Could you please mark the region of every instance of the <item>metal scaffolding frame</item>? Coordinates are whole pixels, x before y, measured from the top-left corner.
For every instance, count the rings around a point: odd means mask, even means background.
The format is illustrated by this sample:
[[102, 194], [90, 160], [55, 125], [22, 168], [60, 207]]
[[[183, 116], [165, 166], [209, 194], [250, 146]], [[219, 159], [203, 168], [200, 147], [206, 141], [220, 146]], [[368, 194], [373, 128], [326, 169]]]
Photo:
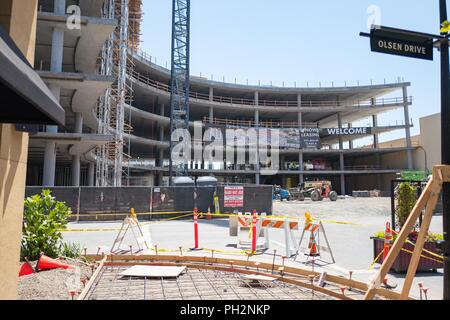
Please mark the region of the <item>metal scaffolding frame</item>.
[[[172, 35], [171, 92], [170, 102], [171, 106], [170, 132], [170, 136], [178, 129], [189, 130], [189, 103], [190, 81], [190, 0], [173, 0]], [[187, 164], [183, 163], [173, 163], [172, 154], [174, 147], [174, 142], [170, 139], [170, 152], [169, 181], [171, 185], [173, 176], [182, 176], [187, 175]]]
[[[125, 134], [131, 135], [133, 127], [125, 120], [125, 104], [132, 105], [133, 93], [133, 88], [127, 81], [127, 73], [133, 72], [134, 64], [128, 53], [129, 48], [134, 50], [139, 47], [140, 33], [140, 24], [142, 16], [141, 9], [142, 4], [141, 0], [105, 0], [102, 12], [103, 18], [112, 19], [117, 19], [118, 24], [115, 30], [104, 45], [101, 56], [100, 74], [114, 76], [117, 80], [105, 93], [99, 100], [97, 112], [99, 123], [98, 133], [104, 135], [112, 135], [115, 139], [110, 143], [96, 149], [96, 186], [108, 186], [121, 187], [123, 179], [129, 179], [128, 163], [130, 159], [130, 141], [124, 139]], [[128, 153], [124, 152], [128, 146]]]

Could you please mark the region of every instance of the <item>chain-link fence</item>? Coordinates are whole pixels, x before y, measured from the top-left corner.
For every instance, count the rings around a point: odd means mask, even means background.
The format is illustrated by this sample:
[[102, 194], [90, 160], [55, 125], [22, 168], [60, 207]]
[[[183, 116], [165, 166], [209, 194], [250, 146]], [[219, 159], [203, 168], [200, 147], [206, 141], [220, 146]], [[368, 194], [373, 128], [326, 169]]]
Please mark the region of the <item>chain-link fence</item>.
[[[184, 215], [192, 212], [195, 207], [202, 213], [210, 212], [215, 213], [217, 208], [222, 215], [237, 212], [248, 212], [257, 211], [272, 214], [272, 186], [245, 186], [237, 187], [239, 192], [234, 197], [234, 201], [230, 201], [224, 191], [227, 186], [218, 186], [216, 187], [123, 187], [119, 188], [109, 187], [53, 187], [49, 188], [39, 187], [26, 187], [26, 197], [41, 193], [45, 189], [50, 189], [54, 197], [59, 201], [65, 202], [72, 210], [73, 216], [71, 220], [86, 221], [103, 221], [120, 220], [130, 213], [132, 207], [139, 216], [140, 220], [153, 220]], [[213, 200], [217, 196], [217, 203]]]

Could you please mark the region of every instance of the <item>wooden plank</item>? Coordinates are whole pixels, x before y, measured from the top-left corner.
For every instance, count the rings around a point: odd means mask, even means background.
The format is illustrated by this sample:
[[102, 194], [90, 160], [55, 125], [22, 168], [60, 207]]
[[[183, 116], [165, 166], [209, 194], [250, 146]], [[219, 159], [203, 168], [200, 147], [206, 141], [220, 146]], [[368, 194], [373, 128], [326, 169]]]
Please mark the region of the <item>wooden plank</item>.
[[404, 245], [405, 241], [417, 220], [423, 208], [424, 208], [430, 197], [431, 191], [435, 182], [433, 177], [428, 183], [421, 196], [417, 202], [399, 234], [390, 251], [377, 274], [372, 282], [369, 287], [364, 297], [364, 300], [368, 300], [372, 299], [375, 295], [375, 289], [380, 285], [392, 266]]
[[[225, 259], [196, 256], [187, 256], [163, 255], [145, 255], [137, 256], [125, 255], [109, 256], [105, 266], [129, 266], [138, 264], [149, 265], [149, 264], [160, 265], [175, 266], [181, 263], [202, 263], [204, 268], [216, 270], [221, 270], [224, 268], [215, 266], [219, 264], [230, 265], [230, 259]], [[347, 286], [364, 291], [368, 289], [367, 284], [362, 282], [345, 278], [338, 276], [327, 274], [327, 281], [338, 285]], [[304, 269], [285, 266], [284, 268], [286, 277], [290, 274], [307, 278], [310, 274], [318, 277], [319, 273]], [[240, 267], [255, 268], [254, 261], [249, 261], [233, 259], [233, 267], [225, 270], [232, 271]], [[390, 299], [399, 299], [401, 294], [381, 288], [375, 290], [375, 293]], [[272, 264], [262, 262], [259, 266], [260, 269], [272, 270]], [[99, 260], [101, 256], [90, 255], [87, 259], [95, 260]], [[275, 263], [274, 268], [276, 270], [282, 266]], [[248, 270], [247, 274], [254, 274], [253, 270]], [[152, 263], [145, 262], [152, 261]], [[341, 294], [339, 298], [343, 297]]]
[[408, 298], [411, 288], [417, 269], [421, 256], [426, 237], [428, 233], [432, 218], [434, 210], [438, 201], [442, 188], [442, 181], [441, 179], [442, 175], [438, 175], [439, 177], [434, 184], [431, 196], [427, 204], [424, 216], [420, 230], [408, 269], [407, 276], [406, 276], [401, 295], [401, 299], [403, 300]]
[[77, 300], [84, 300], [86, 297], [89, 291], [95, 282], [96, 282], [101, 270], [106, 262], [107, 256], [104, 256], [100, 263], [98, 267], [81, 293]]
[[439, 165], [433, 167], [433, 176], [436, 177], [439, 170], [442, 174], [442, 181], [445, 182], [450, 182], [450, 166], [448, 165]]

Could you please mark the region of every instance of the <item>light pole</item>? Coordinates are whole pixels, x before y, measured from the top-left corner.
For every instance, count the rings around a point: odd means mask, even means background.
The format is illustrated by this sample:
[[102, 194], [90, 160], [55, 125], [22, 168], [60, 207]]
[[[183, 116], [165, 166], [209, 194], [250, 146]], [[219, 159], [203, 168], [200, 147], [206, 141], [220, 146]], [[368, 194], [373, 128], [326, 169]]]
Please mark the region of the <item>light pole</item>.
[[[450, 136], [450, 98], [449, 59], [449, 43], [447, 33], [444, 33], [445, 39], [440, 40], [441, 66], [441, 141], [442, 163], [444, 165], [450, 165], [450, 145], [447, 143]], [[443, 296], [444, 300], [450, 300], [450, 281], [449, 256], [449, 233], [450, 227], [448, 218], [450, 209], [450, 183], [443, 183], [443, 224], [444, 246], [443, 250], [444, 266], [444, 292]], [[440, 0], [440, 24], [447, 20], [447, 7], [446, 0]]]

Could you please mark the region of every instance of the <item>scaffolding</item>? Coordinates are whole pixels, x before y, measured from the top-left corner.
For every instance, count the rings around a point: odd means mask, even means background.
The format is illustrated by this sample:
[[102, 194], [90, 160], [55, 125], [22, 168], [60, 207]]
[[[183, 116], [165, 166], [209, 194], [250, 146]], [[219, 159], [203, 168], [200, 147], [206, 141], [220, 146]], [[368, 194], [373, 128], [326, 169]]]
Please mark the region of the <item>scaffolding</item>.
[[[141, 9], [142, 5], [142, 0], [105, 0], [102, 10], [102, 17], [106, 19], [116, 19], [118, 23], [116, 28], [104, 45], [102, 50], [99, 74], [115, 77], [116, 81], [99, 100], [97, 114], [99, 121], [98, 133], [102, 135], [111, 135], [115, 138], [111, 142], [96, 149], [96, 186], [108, 186], [121, 187], [124, 179], [129, 180], [130, 143], [130, 139], [133, 128], [125, 118], [125, 105], [131, 105], [133, 100], [133, 88], [127, 81], [127, 73], [134, 72], [134, 63], [128, 54], [129, 49], [137, 50], [140, 40], [140, 25], [142, 17]], [[129, 140], [125, 139], [127, 133]], [[128, 149], [128, 153], [124, 151]]]

